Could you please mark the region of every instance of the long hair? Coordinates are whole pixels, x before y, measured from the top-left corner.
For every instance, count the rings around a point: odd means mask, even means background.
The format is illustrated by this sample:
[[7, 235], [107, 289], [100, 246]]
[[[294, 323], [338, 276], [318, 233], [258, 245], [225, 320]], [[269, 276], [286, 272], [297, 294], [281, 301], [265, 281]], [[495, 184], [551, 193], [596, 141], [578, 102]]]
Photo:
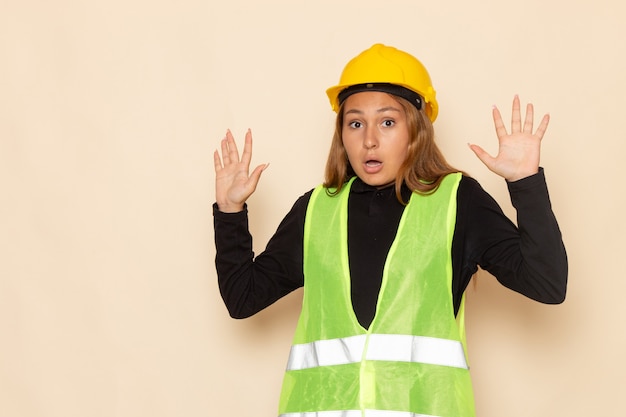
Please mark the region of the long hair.
[[[401, 187], [404, 182], [412, 191], [424, 194], [433, 193], [447, 174], [461, 172], [453, 167], [448, 163], [435, 142], [433, 125], [424, 110], [419, 110], [405, 99], [390, 94], [401, 106], [405, 112], [409, 134], [409, 144], [406, 158], [396, 175], [395, 184], [396, 198], [403, 204], [408, 204], [401, 197]], [[342, 133], [344, 118], [344, 102], [340, 107], [337, 113], [334, 133], [326, 165], [324, 186], [331, 195], [338, 193], [348, 179], [356, 174], [350, 163], [342, 139]]]

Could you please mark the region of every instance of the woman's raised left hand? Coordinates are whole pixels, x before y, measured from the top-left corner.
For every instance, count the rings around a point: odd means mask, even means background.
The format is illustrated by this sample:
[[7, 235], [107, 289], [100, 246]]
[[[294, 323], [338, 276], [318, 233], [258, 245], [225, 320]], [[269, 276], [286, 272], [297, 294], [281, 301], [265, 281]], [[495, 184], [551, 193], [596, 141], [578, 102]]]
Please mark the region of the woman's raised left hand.
[[494, 158], [479, 146], [474, 144], [468, 144], [478, 158], [493, 172], [511, 182], [524, 178], [537, 173], [539, 168], [541, 142], [549, 123], [549, 114], [544, 115], [537, 129], [533, 133], [534, 115], [533, 104], [527, 104], [525, 118], [522, 125], [519, 97], [516, 95], [513, 100], [511, 130], [510, 134], [504, 125], [501, 115], [497, 107], [493, 107], [493, 118], [499, 145], [498, 154]]

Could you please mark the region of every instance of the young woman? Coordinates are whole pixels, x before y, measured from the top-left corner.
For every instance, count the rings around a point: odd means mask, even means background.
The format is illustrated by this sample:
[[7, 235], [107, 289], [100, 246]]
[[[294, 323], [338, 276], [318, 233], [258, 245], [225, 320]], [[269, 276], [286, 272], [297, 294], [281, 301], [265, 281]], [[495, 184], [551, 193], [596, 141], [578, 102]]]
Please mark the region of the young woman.
[[339, 85], [326, 90], [333, 108], [337, 113], [336, 128], [327, 162], [325, 183], [299, 197], [262, 253], [254, 257], [247, 225], [246, 199], [253, 193], [266, 164], [249, 171], [253, 140], [248, 130], [241, 158], [231, 132], [221, 141], [221, 152], [215, 151], [216, 193], [214, 216], [218, 279], [221, 293], [232, 317], [243, 318], [254, 314], [295, 289], [304, 286], [304, 301], [284, 379], [279, 414], [285, 417], [409, 417], [420, 416], [463, 417], [475, 415], [472, 391], [466, 357], [463, 315], [464, 290], [479, 266], [493, 274], [504, 286], [543, 303], [560, 303], [566, 297], [567, 260], [558, 225], [552, 212], [543, 171], [539, 166], [540, 143], [550, 120], [546, 114], [534, 130], [532, 105], [528, 104], [523, 122], [518, 97], [513, 100], [511, 132], [507, 131], [497, 108], [492, 112], [500, 149], [494, 158], [476, 145], [469, 146], [488, 168], [506, 180], [518, 217], [518, 228], [502, 212], [497, 203], [472, 179], [449, 165], [435, 144], [432, 122], [437, 118], [438, 106], [429, 75], [418, 59], [393, 47], [376, 44], [350, 61], [343, 71]]

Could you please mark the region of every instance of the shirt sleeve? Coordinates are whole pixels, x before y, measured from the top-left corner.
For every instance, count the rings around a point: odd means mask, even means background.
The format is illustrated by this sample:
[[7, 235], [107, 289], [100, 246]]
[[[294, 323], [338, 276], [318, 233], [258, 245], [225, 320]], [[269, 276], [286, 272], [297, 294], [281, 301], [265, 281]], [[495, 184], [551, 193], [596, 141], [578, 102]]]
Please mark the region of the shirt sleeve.
[[304, 281], [302, 268], [304, 221], [311, 190], [299, 198], [283, 220], [263, 251], [256, 258], [253, 249], [253, 239], [249, 231], [247, 205], [241, 213], [224, 213], [219, 211], [215, 203], [213, 208], [216, 254], [215, 261], [220, 292], [231, 318], [246, 318], [260, 311], [294, 290], [302, 286]]
[[461, 227], [455, 233], [456, 244], [452, 249], [457, 252], [457, 287], [455, 293], [455, 299], [464, 290], [478, 266], [490, 272], [503, 285], [532, 299], [543, 303], [552, 304], [560, 303], [565, 299], [568, 268], [567, 257], [560, 230], [552, 209], [543, 170], [537, 174], [508, 184], [511, 201], [517, 212], [517, 226], [506, 217], [497, 203], [474, 179], [464, 177], [463, 188], [459, 187], [458, 225]]

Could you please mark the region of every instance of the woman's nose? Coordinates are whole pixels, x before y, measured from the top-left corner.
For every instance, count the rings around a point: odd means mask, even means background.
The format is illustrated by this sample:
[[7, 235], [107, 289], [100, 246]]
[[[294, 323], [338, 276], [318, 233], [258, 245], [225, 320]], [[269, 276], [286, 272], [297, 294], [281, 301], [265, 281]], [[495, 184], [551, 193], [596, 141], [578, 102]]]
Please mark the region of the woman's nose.
[[373, 127], [369, 127], [366, 129], [363, 146], [367, 149], [373, 149], [377, 147], [378, 145], [378, 134], [377, 130]]

